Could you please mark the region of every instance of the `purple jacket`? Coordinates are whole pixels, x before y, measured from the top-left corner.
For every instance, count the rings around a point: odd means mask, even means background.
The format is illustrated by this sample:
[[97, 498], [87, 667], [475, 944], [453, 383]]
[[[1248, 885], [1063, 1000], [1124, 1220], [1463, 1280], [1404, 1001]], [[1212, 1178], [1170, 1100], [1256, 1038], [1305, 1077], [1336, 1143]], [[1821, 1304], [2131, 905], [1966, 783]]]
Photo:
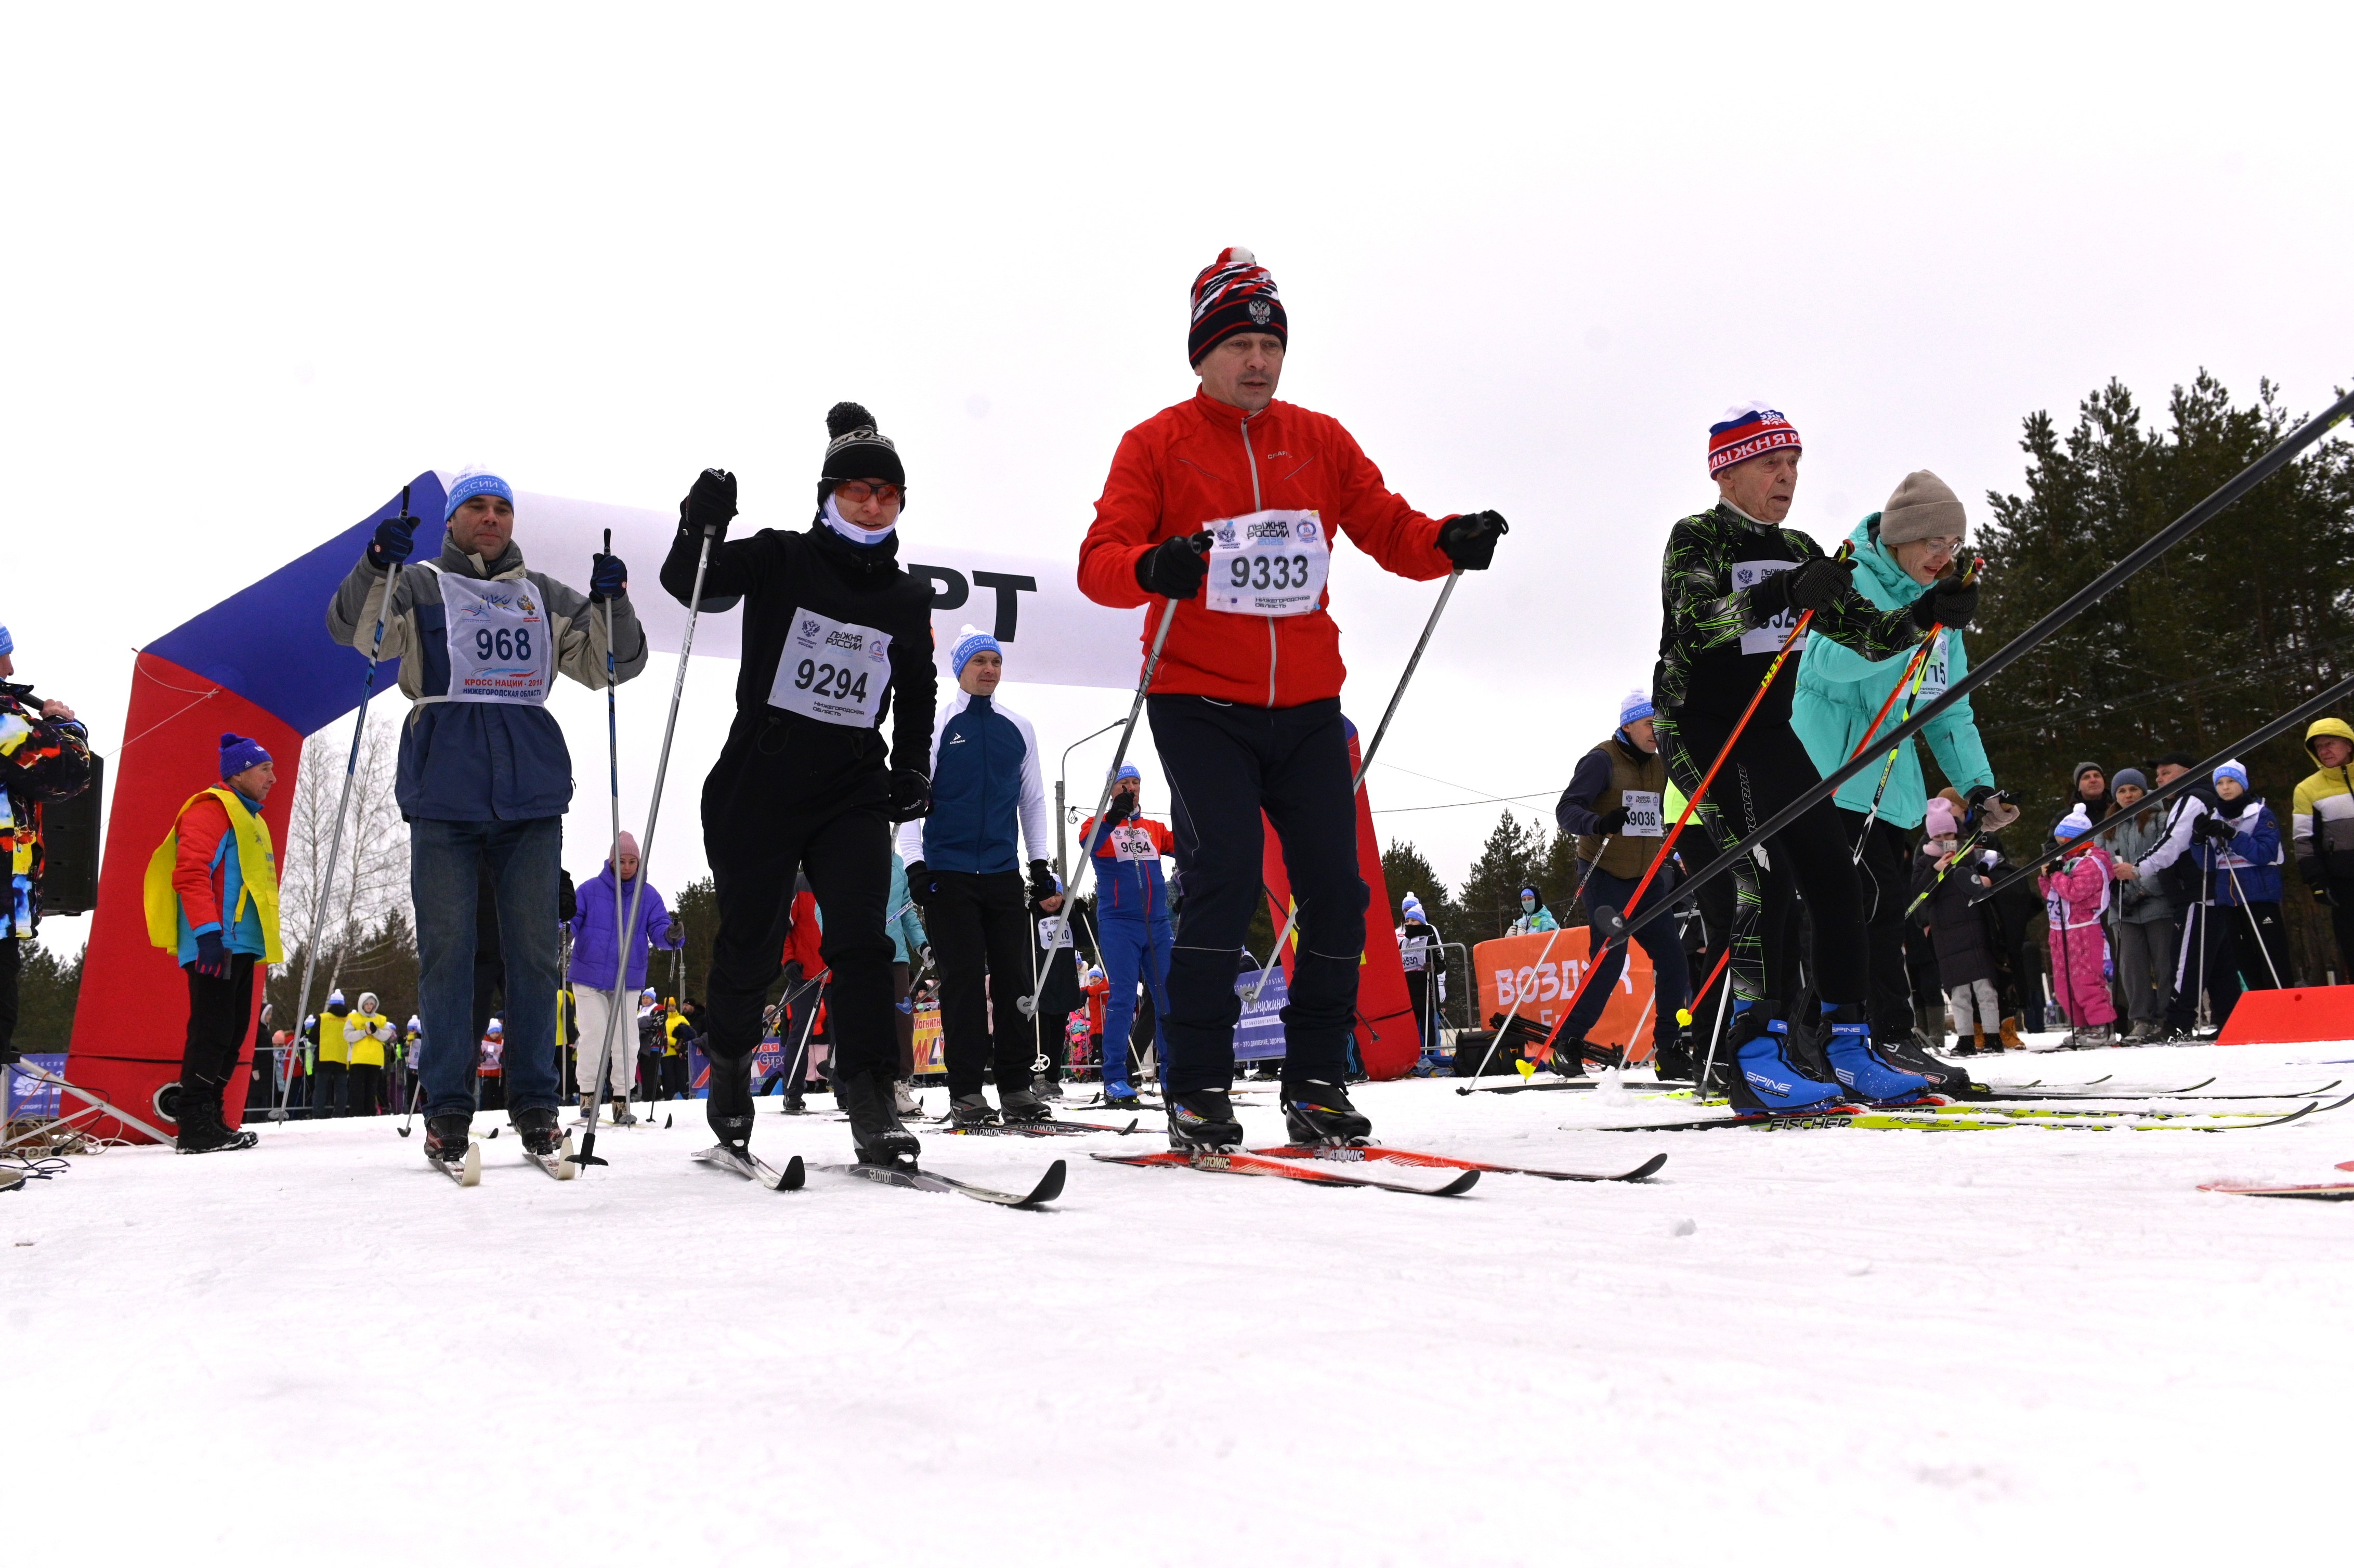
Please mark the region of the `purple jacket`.
[[[578, 912], [570, 924], [574, 940], [568, 980], [574, 986], [610, 991], [613, 987], [617, 956], [614, 872], [609, 863], [596, 876], [578, 888]], [[647, 886], [640, 902], [624, 989], [636, 991], [645, 984], [649, 943], [668, 950], [683, 945], [683, 933], [674, 933], [669, 913], [658, 891]], [[622, 884], [619, 893], [625, 914], [636, 884]]]

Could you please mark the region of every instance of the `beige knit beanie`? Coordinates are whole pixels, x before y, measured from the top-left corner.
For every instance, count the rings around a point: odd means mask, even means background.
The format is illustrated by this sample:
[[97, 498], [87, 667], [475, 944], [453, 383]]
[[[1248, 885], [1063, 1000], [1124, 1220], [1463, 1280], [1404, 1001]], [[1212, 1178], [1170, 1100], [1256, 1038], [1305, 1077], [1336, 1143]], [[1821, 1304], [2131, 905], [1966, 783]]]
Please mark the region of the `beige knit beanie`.
[[1882, 513], [1879, 537], [1883, 544], [1912, 542], [1935, 536], [1958, 539], [1964, 535], [1966, 524], [1964, 506], [1953, 491], [1935, 474], [1925, 470], [1908, 473], [1891, 496]]

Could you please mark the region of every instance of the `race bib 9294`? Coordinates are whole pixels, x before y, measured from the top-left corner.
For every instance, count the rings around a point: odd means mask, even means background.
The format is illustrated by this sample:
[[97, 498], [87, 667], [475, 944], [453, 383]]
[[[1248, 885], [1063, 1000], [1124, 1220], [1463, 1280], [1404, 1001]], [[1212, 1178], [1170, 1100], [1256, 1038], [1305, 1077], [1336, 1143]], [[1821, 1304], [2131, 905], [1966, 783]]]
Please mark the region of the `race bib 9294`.
[[857, 727], [873, 726], [890, 677], [888, 657], [892, 637], [869, 627], [835, 620], [810, 609], [797, 610], [779, 660], [769, 699], [769, 705], [822, 722]]

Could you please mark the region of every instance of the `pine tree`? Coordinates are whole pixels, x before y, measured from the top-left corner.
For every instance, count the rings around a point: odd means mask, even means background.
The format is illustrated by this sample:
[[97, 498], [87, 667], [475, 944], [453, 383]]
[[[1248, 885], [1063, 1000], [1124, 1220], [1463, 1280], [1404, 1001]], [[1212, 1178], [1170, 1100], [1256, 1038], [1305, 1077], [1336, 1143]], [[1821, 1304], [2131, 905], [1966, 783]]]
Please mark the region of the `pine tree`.
[[[1458, 939], [1473, 942], [1502, 936], [1521, 912], [1518, 888], [1534, 880], [1543, 887], [1551, 847], [1548, 835], [1542, 827], [1523, 825], [1511, 811], [1503, 812], [1462, 885], [1457, 900], [1468, 932]], [[1563, 891], [1574, 890], [1574, 879]], [[1550, 898], [1554, 889], [1544, 888]]]

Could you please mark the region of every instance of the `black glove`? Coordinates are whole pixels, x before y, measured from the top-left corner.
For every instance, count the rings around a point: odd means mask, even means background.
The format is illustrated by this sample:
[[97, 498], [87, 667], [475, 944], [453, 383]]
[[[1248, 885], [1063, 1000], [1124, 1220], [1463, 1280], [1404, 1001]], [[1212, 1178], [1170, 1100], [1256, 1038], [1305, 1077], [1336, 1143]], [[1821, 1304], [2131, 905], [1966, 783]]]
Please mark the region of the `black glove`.
[[1134, 799], [1124, 791], [1114, 795], [1105, 815], [1106, 827], [1115, 827], [1126, 821], [1133, 813]]
[[2193, 826], [2193, 834], [2220, 845], [2228, 845], [2236, 835], [2234, 828], [2221, 818], [2211, 812], [2200, 817]]
[[2300, 875], [2309, 887], [2318, 892], [2326, 887], [2327, 879], [2323, 864], [2317, 856], [2300, 856], [2297, 861], [2297, 868]]
[[379, 571], [405, 562], [412, 552], [415, 532], [419, 524], [419, 518], [405, 513], [379, 523], [366, 553], [369, 565]]
[[732, 471], [707, 468], [697, 476], [689, 493], [681, 503], [681, 527], [693, 532], [708, 532], [719, 538], [725, 537], [728, 524], [737, 514], [737, 485]]
[[1912, 608], [1912, 620], [1925, 631], [1938, 624], [1953, 630], [1967, 627], [1974, 616], [1979, 592], [1976, 584], [1957, 575], [1938, 579], [1925, 591]]
[[1598, 817], [1596, 832], [1603, 837], [1615, 836], [1623, 831], [1628, 819], [1628, 812], [1622, 805]]
[[577, 890], [568, 872], [559, 869], [558, 916], [561, 922], [568, 923], [577, 917], [578, 910]]
[[918, 861], [907, 865], [906, 872], [909, 898], [920, 908], [927, 909], [937, 889], [926, 863]]
[[1971, 812], [1980, 811], [1987, 800], [1996, 796], [1998, 792], [1992, 785], [1981, 784], [1970, 788], [1965, 794], [1965, 802]]
[[1207, 573], [1206, 559], [1214, 536], [1205, 529], [1192, 535], [1179, 535], [1165, 540], [1137, 560], [1134, 574], [1139, 585], [1148, 592], [1176, 599], [1193, 599]]
[[918, 768], [902, 768], [894, 770], [891, 776], [889, 815], [895, 823], [926, 817], [931, 810], [931, 796], [928, 777]]
[[224, 978], [228, 970], [228, 956], [219, 932], [216, 930], [197, 934], [196, 940], [197, 954], [191, 965], [196, 973], [212, 978]]
[[1042, 903], [1045, 898], [1056, 896], [1059, 892], [1050, 862], [1041, 859], [1032, 861], [1029, 865], [1030, 895], [1034, 906]]
[[1776, 576], [1786, 585], [1787, 603], [1799, 611], [1820, 610], [1852, 590], [1850, 578], [1856, 565], [1854, 559], [1819, 556]]
[[1505, 519], [1491, 510], [1452, 517], [1440, 527], [1437, 541], [1438, 548], [1446, 555], [1456, 568], [1462, 570], [1485, 570], [1490, 566], [1497, 540], [1510, 530]]
[[626, 590], [627, 568], [620, 557], [608, 554], [599, 553], [593, 556], [588, 599], [592, 604], [623, 597]]

